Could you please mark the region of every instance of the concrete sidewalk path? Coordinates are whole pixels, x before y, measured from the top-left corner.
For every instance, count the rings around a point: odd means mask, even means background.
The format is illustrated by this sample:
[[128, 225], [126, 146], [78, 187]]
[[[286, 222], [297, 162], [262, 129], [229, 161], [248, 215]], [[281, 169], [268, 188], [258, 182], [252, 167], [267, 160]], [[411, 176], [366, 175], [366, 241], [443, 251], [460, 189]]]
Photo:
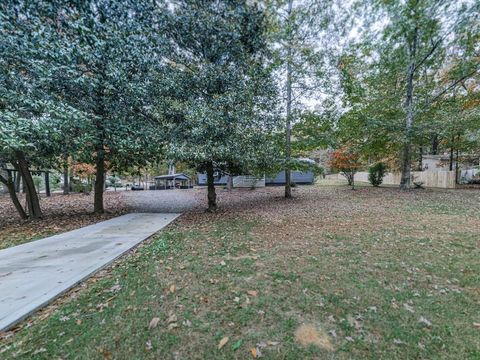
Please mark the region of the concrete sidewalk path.
[[173, 221], [180, 214], [150, 213], [132, 213], [72, 231], [5, 249], [0, 251], [0, 331], [5, 330], [56, 298], [83, 280], [112, 262], [126, 252]]

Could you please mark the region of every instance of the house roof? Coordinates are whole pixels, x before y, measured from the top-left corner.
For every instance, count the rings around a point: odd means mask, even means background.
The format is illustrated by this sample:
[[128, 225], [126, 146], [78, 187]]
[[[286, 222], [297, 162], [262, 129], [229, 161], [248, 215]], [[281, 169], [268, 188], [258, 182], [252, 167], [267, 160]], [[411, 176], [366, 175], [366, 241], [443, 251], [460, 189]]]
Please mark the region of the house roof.
[[157, 176], [156, 175], [155, 180], [191, 180], [191, 178], [187, 175], [183, 173], [178, 173], [177, 174], [163, 175]]

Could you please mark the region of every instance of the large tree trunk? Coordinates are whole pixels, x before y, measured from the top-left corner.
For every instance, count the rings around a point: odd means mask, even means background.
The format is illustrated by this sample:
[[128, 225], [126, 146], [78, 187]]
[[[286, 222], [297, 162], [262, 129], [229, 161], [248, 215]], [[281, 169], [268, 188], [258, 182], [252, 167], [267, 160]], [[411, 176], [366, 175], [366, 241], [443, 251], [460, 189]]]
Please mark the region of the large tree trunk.
[[402, 165], [402, 172], [400, 186], [401, 189], [406, 190], [410, 188], [411, 182], [411, 150], [412, 146], [411, 141], [411, 137], [413, 118], [413, 114], [409, 111], [408, 111], [406, 123], [404, 145], [403, 144]]
[[459, 150], [457, 147], [456, 151], [455, 168], [455, 183], [458, 184], [459, 184], [459, 165]]
[[422, 171], [423, 169], [423, 155], [424, 149], [423, 151], [423, 146], [420, 146], [419, 151], [418, 164], [418, 168], [417, 166], [418, 171]]
[[94, 190], [94, 212], [98, 214], [100, 213], [104, 213], [104, 207], [103, 200], [105, 180], [105, 162], [103, 149], [99, 151], [97, 151], [96, 166], [96, 174]]
[[24, 183], [26, 190], [27, 207], [30, 218], [40, 218], [43, 216], [41, 211], [39, 199], [35, 185], [31, 174], [29, 168], [28, 163], [23, 152], [19, 151], [16, 151], [15, 154], [17, 161], [16, 167], [19, 172], [24, 180]]
[[226, 187], [228, 191], [231, 191], [233, 188], [233, 176], [229, 174], [227, 177], [227, 185]]
[[64, 180], [63, 187], [63, 194], [67, 195], [70, 191], [69, 176], [68, 155], [68, 154], [65, 153], [64, 155], [63, 170], [63, 176]]
[[50, 179], [50, 174], [47, 170], [44, 174], [45, 188], [46, 196], [49, 197], [51, 196]]
[[[19, 200], [18, 199], [15, 187], [15, 181], [11, 178], [11, 173], [3, 174], [0, 173], [0, 182], [5, 185], [9, 193], [11, 199], [20, 217], [24, 220], [28, 218], [28, 217]], [[1, 169], [1, 165], [0, 163], [0, 167]]]
[[454, 153], [454, 144], [455, 138], [453, 134], [451, 140], [450, 152], [449, 167], [449, 171], [453, 171]]
[[[288, 44], [287, 51], [287, 71], [286, 90], [287, 94], [286, 115], [286, 154], [285, 158], [286, 162], [285, 173], [285, 198], [292, 198], [291, 187], [291, 171], [290, 167], [291, 157], [291, 118], [292, 96], [292, 70], [291, 66], [292, 58], [292, 48], [291, 44]], [[287, 13], [289, 18], [291, 17], [293, 2], [293, 0], [289, 0]]]
[[348, 184], [348, 185], [352, 187], [352, 190], [355, 190], [354, 184], [354, 180], [355, 172], [348, 171], [344, 171], [343, 174], [347, 180]]
[[208, 207], [207, 211], [210, 212], [215, 212], [217, 209], [216, 198], [216, 194], [214, 182], [214, 171], [213, 164], [211, 161], [207, 163], [206, 170], [207, 174], [208, 202]]
[[413, 96], [414, 84], [414, 75], [416, 67], [415, 59], [416, 55], [418, 36], [418, 30], [415, 29], [413, 39], [409, 50], [410, 64], [408, 70], [407, 79], [406, 102], [405, 100], [406, 117], [403, 149], [402, 164], [402, 172], [400, 186], [401, 189], [406, 190], [410, 188], [411, 182], [411, 162], [412, 140], [412, 136], [414, 116]]
[[6, 184], [7, 187], [9, 192], [10, 197], [21, 219], [24, 220], [28, 218], [28, 217], [19, 200], [16, 193], [14, 183], [11, 179], [7, 179], [9, 180]]
[[[100, 85], [97, 89], [97, 105], [96, 114], [98, 117], [95, 122], [96, 134], [97, 137], [95, 146], [96, 152], [96, 170], [94, 188], [94, 213], [100, 214], [104, 212], [104, 207], [103, 198], [105, 187], [105, 129], [104, 124], [106, 111], [105, 110], [103, 98], [104, 98], [104, 87]], [[104, 74], [105, 68], [105, 59], [101, 59], [99, 72]]]
[[21, 186], [21, 176], [17, 171], [16, 174], [14, 178], [15, 191], [18, 193], [20, 192]]
[[439, 135], [435, 134], [432, 137], [432, 143], [431, 154], [433, 155], [437, 155], [438, 153], [438, 148], [439, 144], [438, 140], [438, 136]]

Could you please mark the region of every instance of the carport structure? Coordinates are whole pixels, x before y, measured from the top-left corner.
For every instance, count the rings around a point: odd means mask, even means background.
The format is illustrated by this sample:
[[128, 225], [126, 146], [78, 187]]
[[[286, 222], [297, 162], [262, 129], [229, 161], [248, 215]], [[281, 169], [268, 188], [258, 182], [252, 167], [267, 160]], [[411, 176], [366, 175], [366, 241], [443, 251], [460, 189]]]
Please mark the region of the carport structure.
[[173, 174], [157, 176], [155, 178], [155, 184], [149, 188], [152, 190], [156, 190], [177, 189], [175, 188], [184, 189], [193, 188], [192, 179], [187, 175], [183, 173], [176, 173], [178, 174]]

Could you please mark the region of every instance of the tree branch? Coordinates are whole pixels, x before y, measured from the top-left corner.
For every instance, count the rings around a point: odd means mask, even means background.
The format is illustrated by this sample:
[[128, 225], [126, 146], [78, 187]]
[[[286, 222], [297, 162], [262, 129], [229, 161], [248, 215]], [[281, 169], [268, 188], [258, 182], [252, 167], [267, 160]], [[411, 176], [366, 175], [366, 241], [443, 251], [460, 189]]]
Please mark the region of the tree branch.
[[435, 42], [432, 41], [432, 46], [429, 51], [425, 55], [419, 63], [414, 66], [413, 72], [415, 72], [420, 66], [424, 64], [424, 63], [434, 52], [437, 48], [441, 42], [442, 39], [440, 39]]
[[479, 69], [478, 68], [473, 71], [467, 74], [456, 80], [433, 97], [427, 104], [430, 104], [434, 102], [440, 97], [447, 93], [447, 92], [455, 87], [460, 83], [464, 81], [477, 73]]

